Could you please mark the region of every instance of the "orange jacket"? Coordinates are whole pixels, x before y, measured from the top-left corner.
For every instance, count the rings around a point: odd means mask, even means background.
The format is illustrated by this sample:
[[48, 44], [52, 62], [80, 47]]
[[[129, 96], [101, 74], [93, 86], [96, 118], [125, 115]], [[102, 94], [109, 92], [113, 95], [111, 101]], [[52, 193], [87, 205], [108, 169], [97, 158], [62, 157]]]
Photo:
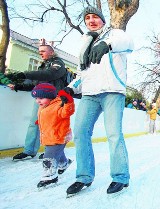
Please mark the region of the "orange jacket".
[[51, 101], [51, 102], [48, 106], [44, 108], [40, 107], [38, 111], [38, 123], [40, 131], [40, 141], [42, 145], [47, 145], [64, 144], [65, 142], [64, 137], [71, 131], [70, 124], [70, 116], [74, 113], [75, 109], [74, 101], [70, 103], [64, 104], [64, 106], [62, 108], [61, 105], [62, 101], [61, 101], [60, 97], [56, 97], [55, 99]]

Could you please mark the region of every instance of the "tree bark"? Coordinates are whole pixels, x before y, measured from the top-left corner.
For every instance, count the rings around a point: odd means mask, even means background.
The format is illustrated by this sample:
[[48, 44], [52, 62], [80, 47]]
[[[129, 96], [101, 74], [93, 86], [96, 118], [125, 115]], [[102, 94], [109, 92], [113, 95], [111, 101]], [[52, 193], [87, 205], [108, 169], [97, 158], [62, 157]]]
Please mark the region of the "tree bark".
[[139, 0], [107, 0], [110, 12], [110, 23], [111, 27], [124, 30], [125, 32], [127, 24], [130, 19], [137, 11], [139, 7]]
[[5, 72], [5, 68], [6, 54], [9, 42], [10, 35], [9, 20], [7, 6], [6, 0], [1, 0], [0, 3], [0, 11], [2, 15], [2, 24], [0, 25], [0, 29], [2, 32], [2, 37], [0, 41], [0, 72]]

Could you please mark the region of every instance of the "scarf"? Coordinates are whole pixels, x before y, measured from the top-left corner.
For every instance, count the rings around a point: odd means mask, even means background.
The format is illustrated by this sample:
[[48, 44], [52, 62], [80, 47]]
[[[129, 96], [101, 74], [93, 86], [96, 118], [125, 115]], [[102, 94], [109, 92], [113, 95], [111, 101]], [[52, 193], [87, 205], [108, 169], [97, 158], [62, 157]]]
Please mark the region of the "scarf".
[[[102, 28], [96, 31], [92, 32], [88, 32], [87, 34], [83, 35], [83, 45], [82, 45], [79, 57], [79, 61], [80, 67], [81, 70], [85, 70], [89, 65], [90, 64], [89, 61], [89, 56], [90, 50], [95, 40], [97, 40], [97, 39], [100, 35], [101, 34], [102, 34], [104, 30], [105, 32], [106, 27], [102, 27]], [[106, 34], [110, 29], [111, 28], [107, 28], [108, 30], [104, 33]]]

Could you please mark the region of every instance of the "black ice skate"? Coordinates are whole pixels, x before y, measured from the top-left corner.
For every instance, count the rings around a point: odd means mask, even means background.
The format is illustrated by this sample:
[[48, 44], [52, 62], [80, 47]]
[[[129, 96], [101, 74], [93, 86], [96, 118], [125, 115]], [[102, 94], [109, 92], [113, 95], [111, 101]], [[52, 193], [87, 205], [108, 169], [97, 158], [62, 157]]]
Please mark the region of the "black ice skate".
[[63, 167], [58, 169], [58, 174], [63, 174], [73, 161], [70, 159], [68, 159], [68, 161], [66, 165], [66, 166]]
[[117, 182], [112, 182], [109, 186], [107, 190], [107, 194], [109, 194], [116, 193], [120, 191], [124, 188], [128, 187], [129, 185], [130, 184], [125, 184]]
[[68, 188], [66, 192], [67, 192], [67, 198], [71, 197], [72, 196], [73, 196], [79, 192], [85, 187], [89, 187], [92, 183], [93, 182], [89, 183], [85, 184], [85, 183], [80, 182], [76, 182], [74, 183]]
[[55, 178], [51, 180], [48, 180], [40, 181], [37, 185], [38, 188], [46, 187], [46, 186], [57, 183], [58, 181], [58, 177]]
[[32, 158], [36, 156], [35, 155], [31, 155], [21, 152], [23, 153], [20, 153], [14, 156], [13, 159], [14, 160], [22, 160], [27, 158], [30, 157]]

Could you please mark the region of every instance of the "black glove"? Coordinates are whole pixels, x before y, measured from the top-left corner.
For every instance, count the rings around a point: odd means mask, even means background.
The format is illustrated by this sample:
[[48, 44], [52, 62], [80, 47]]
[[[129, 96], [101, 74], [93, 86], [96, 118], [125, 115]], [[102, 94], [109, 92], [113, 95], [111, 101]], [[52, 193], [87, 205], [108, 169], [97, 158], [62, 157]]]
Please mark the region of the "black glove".
[[73, 97], [71, 95], [73, 91], [71, 88], [67, 87], [63, 90], [60, 90], [58, 93], [58, 97], [59, 95], [62, 101], [61, 106], [61, 107], [65, 106], [63, 105], [67, 103], [73, 102]]
[[15, 84], [14, 89], [17, 93], [18, 90], [23, 90], [23, 84]]
[[74, 93], [73, 89], [69, 87], [65, 87], [63, 90], [68, 94], [70, 94], [72, 97], [74, 94]]
[[95, 64], [95, 63], [99, 64], [103, 55], [109, 52], [109, 46], [103, 41], [101, 42], [97, 45], [92, 48], [89, 56], [89, 63], [91, 63], [91, 62]]
[[19, 79], [26, 79], [26, 77], [24, 73], [22, 72], [20, 72], [16, 74], [16, 78]]

